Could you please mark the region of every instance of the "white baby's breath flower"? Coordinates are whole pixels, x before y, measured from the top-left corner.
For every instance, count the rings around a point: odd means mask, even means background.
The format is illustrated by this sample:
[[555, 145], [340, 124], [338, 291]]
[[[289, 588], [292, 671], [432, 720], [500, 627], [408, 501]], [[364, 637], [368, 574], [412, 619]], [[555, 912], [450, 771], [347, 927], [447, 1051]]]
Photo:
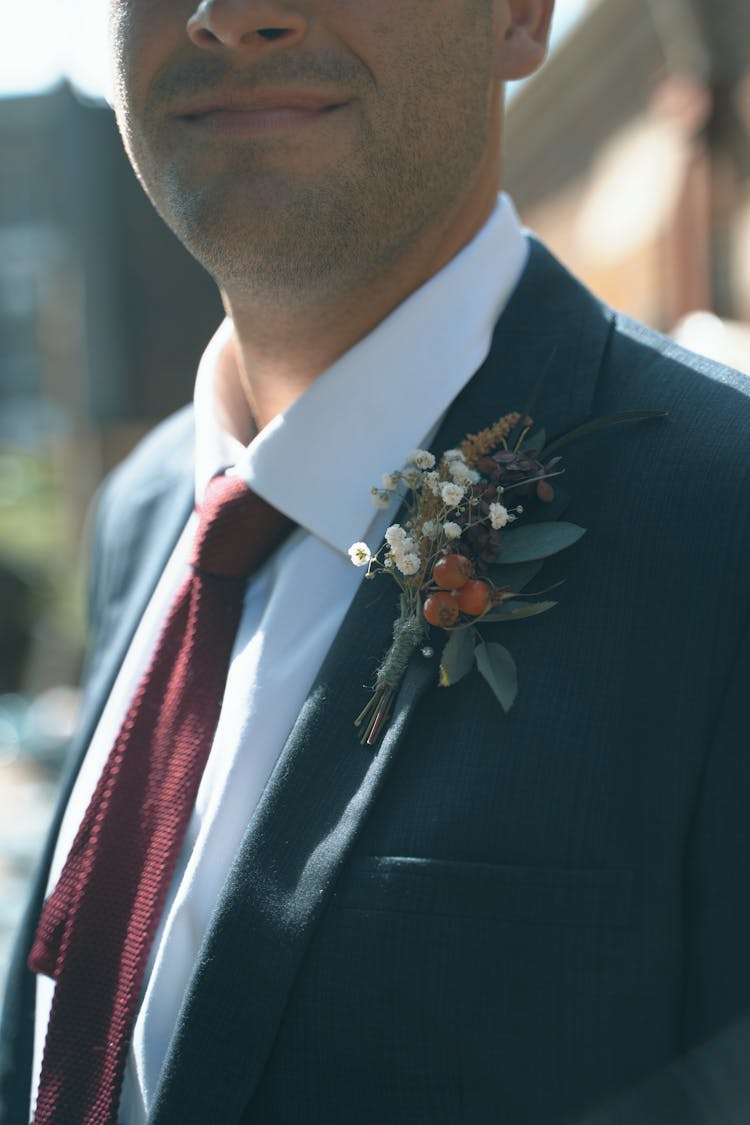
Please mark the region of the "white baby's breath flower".
[[454, 508], [458, 506], [464, 498], [465, 490], [462, 486], [452, 482], [444, 482], [441, 486], [440, 491], [440, 495], [445, 505], [449, 508]]
[[416, 467], [411, 466], [404, 469], [400, 475], [409, 488], [416, 490], [422, 484], [422, 472]]
[[478, 482], [480, 478], [479, 474], [475, 470], [471, 469], [462, 461], [455, 460], [449, 463], [449, 471], [454, 482], [463, 485], [470, 485]]
[[415, 573], [415, 571], [408, 569], [410, 565], [404, 561], [414, 556], [419, 560], [419, 548], [417, 543], [413, 537], [409, 536], [405, 533], [390, 544], [391, 548], [391, 555], [397, 568], [404, 573]]
[[395, 524], [390, 526], [389, 526], [385, 533], [385, 540], [392, 549], [396, 545], [400, 545], [407, 537], [406, 532], [400, 524]]
[[396, 473], [387, 473], [382, 475], [382, 488], [388, 491], [393, 491], [397, 486], [400, 474]]
[[367, 544], [363, 542], [355, 542], [349, 549], [349, 555], [354, 566], [361, 567], [368, 565], [372, 557], [371, 552]]
[[392, 556], [393, 555], [389, 554], [385, 557], [383, 566], [387, 569], [393, 569], [394, 565], [394, 561]]
[[459, 449], [455, 448], [449, 450], [444, 453], [442, 458], [444, 462], [448, 463], [458, 461], [465, 461], [465, 454]]
[[431, 520], [426, 520], [422, 526], [422, 533], [423, 537], [429, 540], [434, 540], [437, 536], [439, 528], [435, 520], [429, 519]]
[[443, 532], [445, 536], [449, 541], [459, 539], [462, 533], [460, 525], [451, 521], [443, 523]]
[[441, 482], [439, 474], [436, 470], [435, 471], [427, 472], [423, 475], [423, 486], [426, 486], [434, 496], [438, 495], [440, 490]]
[[489, 507], [489, 513], [491, 524], [493, 530], [500, 530], [508, 524], [510, 518], [509, 513], [506, 507], [499, 503], [492, 503]]
[[433, 454], [428, 451], [420, 449], [415, 449], [408, 456], [407, 461], [411, 464], [415, 465], [419, 470], [430, 470], [434, 468], [435, 464], [435, 458]]
[[391, 498], [387, 491], [379, 490], [374, 487], [371, 491], [373, 503], [376, 508], [384, 510], [390, 506]]
[[398, 569], [406, 576], [412, 576], [418, 572], [421, 564], [419, 554], [412, 552], [400, 557], [397, 561]]

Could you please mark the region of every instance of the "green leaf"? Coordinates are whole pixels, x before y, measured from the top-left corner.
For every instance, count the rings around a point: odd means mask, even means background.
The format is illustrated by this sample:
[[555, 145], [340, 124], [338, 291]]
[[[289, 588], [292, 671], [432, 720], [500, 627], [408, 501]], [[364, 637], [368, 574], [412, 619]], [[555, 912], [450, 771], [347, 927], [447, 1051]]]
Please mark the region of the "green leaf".
[[500, 553], [500, 559], [503, 564], [514, 563], [524, 563], [534, 560], [544, 559], [576, 543], [585, 533], [585, 529], [571, 523], [559, 521], [522, 526], [507, 533], [503, 541]]
[[539, 454], [544, 448], [546, 441], [546, 432], [544, 428], [540, 428], [532, 433], [526, 440], [522, 447], [524, 451], [533, 449]]
[[668, 413], [659, 411], [632, 411], [613, 414], [594, 419], [581, 425], [561, 436], [550, 444], [543, 452], [545, 462], [549, 454], [557, 451], [570, 442], [604, 428], [614, 425], [629, 422], [647, 421], [666, 417]]
[[487, 682], [506, 713], [510, 710], [516, 698], [518, 689], [517, 668], [511, 655], [502, 645], [480, 643], [475, 650], [475, 656], [478, 669]]
[[443, 650], [440, 667], [439, 686], [446, 687], [454, 685], [470, 672], [473, 666], [476, 635], [471, 629], [460, 629], [452, 633]]
[[496, 586], [507, 586], [514, 592], [520, 592], [539, 574], [543, 567], [543, 562], [533, 561], [529, 563], [510, 565], [497, 565], [489, 568], [489, 577]]
[[528, 603], [517, 601], [507, 601], [502, 607], [487, 614], [482, 617], [482, 622], [501, 622], [521, 619], [539, 615], [556, 606], [558, 603], [554, 601], [547, 601]]

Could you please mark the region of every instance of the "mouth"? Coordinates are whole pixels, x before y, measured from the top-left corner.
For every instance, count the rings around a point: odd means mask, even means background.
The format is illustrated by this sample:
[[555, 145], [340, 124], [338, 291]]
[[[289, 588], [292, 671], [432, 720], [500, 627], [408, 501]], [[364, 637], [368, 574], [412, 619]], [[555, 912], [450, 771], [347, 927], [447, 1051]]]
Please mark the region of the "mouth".
[[219, 136], [250, 137], [308, 127], [327, 119], [348, 105], [348, 101], [315, 92], [274, 89], [270, 90], [240, 91], [219, 95], [208, 95], [202, 100], [178, 109], [174, 116], [177, 121], [193, 131]]

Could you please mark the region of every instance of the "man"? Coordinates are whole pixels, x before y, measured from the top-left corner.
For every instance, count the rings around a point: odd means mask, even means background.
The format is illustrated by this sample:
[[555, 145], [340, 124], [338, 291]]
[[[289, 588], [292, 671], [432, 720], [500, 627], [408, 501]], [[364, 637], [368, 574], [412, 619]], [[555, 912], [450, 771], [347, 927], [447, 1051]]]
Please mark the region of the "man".
[[[99, 499], [92, 585], [92, 652], [81, 735], [12, 972], [4, 1016], [0, 1121], [26, 1122], [38, 1093], [37, 1120], [172, 1123], [506, 1122], [521, 1125], [572, 1123], [715, 1036], [750, 1007], [750, 945], [747, 728], [750, 403], [747, 384], [605, 310], [521, 229], [500, 187], [503, 84], [533, 72], [544, 56], [554, 0], [202, 0], [111, 0], [118, 118], [132, 160], [154, 204], [221, 286], [228, 318], [205, 354], [196, 383], [195, 410], [167, 422], [116, 472]], [[61, 1026], [60, 1011], [107, 953], [109, 904], [83, 928], [84, 972], [62, 1002], [70, 950], [53, 945], [49, 979], [24, 967], [44, 933], [43, 898], [64, 885], [80, 829], [117, 787], [111, 749], [148, 661], [162, 667], [158, 637], [184, 572], [211, 477], [227, 468], [296, 524], [248, 583], [215, 734], [156, 933], [127, 946], [129, 959], [149, 955], [131, 1025], [89, 1043], [85, 1018]], [[429, 647], [411, 657], [381, 745], [363, 750], [352, 721], [365, 704], [398, 609], [394, 583], [364, 583], [345, 553], [354, 540], [378, 543], [396, 511], [372, 512], [368, 489], [423, 443], [439, 454], [529, 402], [550, 440], [598, 415], [648, 409], [667, 418], [596, 433], [565, 450], [567, 515], [589, 533], [550, 565], [550, 580], [565, 580], [552, 613], [486, 631], [512, 645], [520, 675], [520, 697], [506, 716], [478, 674], [444, 691]], [[113, 1054], [105, 1108], [71, 1110], [70, 1067], [83, 1087]], [[199, 690], [214, 663], [178, 659]], [[115, 838], [124, 857], [143, 843], [137, 829]], [[59, 1065], [68, 1036], [86, 1045]]]

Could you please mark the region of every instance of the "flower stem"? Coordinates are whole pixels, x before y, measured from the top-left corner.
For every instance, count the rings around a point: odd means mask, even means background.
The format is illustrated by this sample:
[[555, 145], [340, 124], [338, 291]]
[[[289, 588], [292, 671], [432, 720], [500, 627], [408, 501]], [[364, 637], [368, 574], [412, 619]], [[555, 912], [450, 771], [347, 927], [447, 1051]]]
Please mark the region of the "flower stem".
[[389, 721], [396, 693], [395, 689], [386, 683], [377, 688], [369, 702], [355, 722], [355, 726], [358, 728], [364, 725], [364, 729], [360, 737], [361, 744], [372, 747], [376, 746]]

